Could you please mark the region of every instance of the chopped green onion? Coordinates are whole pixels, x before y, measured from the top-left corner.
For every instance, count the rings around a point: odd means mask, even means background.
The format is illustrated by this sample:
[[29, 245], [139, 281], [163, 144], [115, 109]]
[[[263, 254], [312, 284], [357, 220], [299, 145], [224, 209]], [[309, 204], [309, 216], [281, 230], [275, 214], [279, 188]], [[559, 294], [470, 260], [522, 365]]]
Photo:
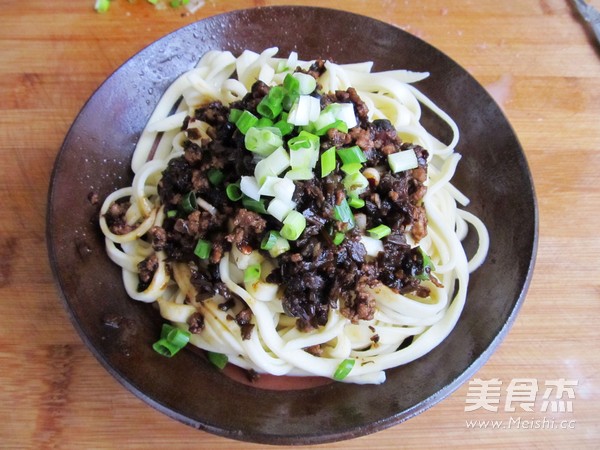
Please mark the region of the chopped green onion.
[[283, 221], [283, 226], [280, 232], [281, 236], [286, 239], [291, 240], [297, 240], [306, 227], [306, 220], [304, 216], [299, 212], [295, 210], [291, 210], [288, 214]]
[[333, 238], [333, 242], [335, 245], [339, 245], [343, 242], [345, 238], [345, 234], [341, 232], [336, 232]]
[[153, 344], [153, 349], [160, 354], [167, 357], [172, 357], [184, 347], [189, 342], [190, 334], [189, 332], [176, 328], [168, 324], [163, 324], [161, 331], [161, 338]]
[[316, 88], [316, 81], [314, 77], [308, 74], [300, 72], [294, 72], [293, 76], [298, 82], [298, 93], [301, 95], [307, 95], [312, 93]]
[[282, 112], [283, 108], [282, 102], [285, 94], [283, 87], [279, 86], [275, 86], [270, 89], [268, 93], [260, 102], [257, 106], [257, 112], [263, 116], [270, 119], [274, 119]]
[[290, 158], [288, 152], [283, 147], [279, 147], [268, 156], [258, 162], [255, 167], [254, 175], [259, 185], [263, 184], [267, 177], [271, 176], [274, 177], [278, 176], [290, 166]]
[[219, 353], [209, 351], [207, 354], [208, 360], [214, 365], [221, 370], [224, 369], [228, 362], [228, 358], [227, 355]]
[[231, 122], [235, 124], [243, 113], [243, 110], [232, 108], [229, 113], [229, 119], [228, 117], [229, 122]]
[[242, 205], [248, 210], [262, 214], [267, 214], [267, 211], [265, 207], [265, 202], [263, 199], [255, 200], [249, 197], [244, 196], [242, 199]]
[[181, 200], [180, 206], [184, 212], [189, 214], [190, 213], [195, 210], [196, 210], [197, 206], [195, 194], [192, 190], [189, 193], [184, 196]]
[[319, 137], [315, 135], [304, 130], [302, 130], [297, 136], [292, 138], [288, 140], [288, 146], [290, 150], [315, 149], [315, 150], [319, 148], [320, 141]]
[[343, 199], [342, 202], [334, 207], [334, 216], [335, 220], [348, 224], [348, 228], [353, 228], [355, 224], [354, 217], [349, 205], [346, 199]]
[[108, 0], [96, 0], [95, 5], [95, 10], [102, 13], [108, 11], [108, 10], [110, 6], [110, 1]]
[[342, 171], [348, 175], [354, 174], [360, 172], [361, 168], [362, 168], [362, 164], [357, 162], [358, 163], [349, 163], [343, 164], [340, 168]]
[[260, 264], [253, 264], [249, 266], [244, 270], [244, 283], [246, 284], [250, 284], [254, 283], [260, 279], [261, 272], [261, 268]]
[[314, 174], [309, 167], [301, 167], [303, 168], [298, 168], [290, 170], [285, 174], [285, 178], [293, 180], [309, 180], [314, 178]]
[[344, 133], [348, 133], [348, 127], [346, 123], [342, 120], [337, 119], [321, 126], [319, 127], [315, 121], [315, 129], [314, 133], [319, 136], [325, 135], [330, 129], [334, 128]]
[[210, 255], [212, 249], [212, 245], [211, 242], [203, 239], [200, 239], [196, 245], [194, 252], [195, 255], [202, 260], [208, 259]]
[[336, 151], [338, 155], [344, 164], [357, 163], [363, 163], [367, 161], [367, 159], [364, 153], [361, 148], [356, 145], [348, 148], [341, 148]]
[[291, 133], [294, 129], [294, 125], [288, 122], [287, 120], [288, 116], [288, 112], [282, 112], [280, 118], [281, 119], [272, 125], [280, 130], [282, 136], [285, 136]]
[[274, 247], [278, 237], [280, 236], [278, 232], [273, 230], [270, 230], [264, 237], [261, 242], [261, 249], [269, 251], [270, 250]]
[[340, 363], [337, 368], [332, 378], [337, 381], [340, 381], [344, 379], [349, 375], [355, 364], [356, 360], [354, 359], [346, 359]]
[[426, 280], [430, 279], [430, 275], [431, 271], [435, 270], [435, 267], [429, 256], [423, 251], [421, 247], [419, 247], [418, 250], [422, 257], [423, 263], [423, 269], [422, 273], [416, 275], [416, 279], [417, 278], [421, 280]]
[[267, 156], [269, 155], [283, 144], [283, 141], [281, 135], [281, 131], [275, 127], [263, 128], [251, 127], [246, 132], [244, 142], [247, 149], [262, 156]]
[[336, 148], [332, 147], [321, 154], [321, 177], [324, 177], [331, 173], [335, 169], [336, 163], [336, 154], [335, 149]]
[[220, 184], [224, 180], [225, 176], [223, 172], [220, 169], [210, 168], [207, 173], [207, 177], [210, 183], [216, 186]]
[[168, 212], [167, 210], [166, 216], [169, 218], [173, 218], [177, 216], [177, 211], [175, 210], [169, 210]]
[[346, 175], [342, 182], [348, 194], [351, 195], [357, 196], [366, 190], [369, 185], [367, 178], [360, 172], [356, 172]]
[[249, 129], [255, 126], [259, 119], [253, 114], [247, 110], [244, 110], [240, 116], [235, 123], [238, 129], [242, 134], [246, 134]]
[[392, 171], [395, 173], [412, 169], [418, 167], [418, 161], [414, 150], [407, 150], [394, 153], [388, 155], [388, 163]]
[[239, 182], [235, 183], [231, 183], [227, 185], [225, 190], [228, 198], [233, 201], [237, 201], [242, 199], [243, 195], [242, 191], [241, 191]]
[[383, 224], [381, 224], [377, 226], [368, 230], [367, 230], [370, 236], [371, 237], [377, 239], [383, 239], [381, 238], [388, 236], [391, 232], [391, 228]]
[[288, 94], [295, 94], [299, 95], [300, 89], [300, 83], [299, 79], [293, 76], [292, 74], [288, 73], [285, 77], [283, 81], [283, 86], [285, 90], [286, 90]]
[[264, 128], [273, 127], [274, 125], [272, 120], [266, 117], [260, 117], [258, 121], [255, 126], [257, 128]]
[[351, 208], [358, 209], [362, 208], [365, 204], [365, 200], [355, 196], [350, 196], [348, 199], [348, 203]]
[[287, 239], [284, 238], [279, 235], [273, 247], [269, 250], [268, 250], [271, 257], [275, 258], [282, 254], [286, 252], [290, 249], [290, 245]]

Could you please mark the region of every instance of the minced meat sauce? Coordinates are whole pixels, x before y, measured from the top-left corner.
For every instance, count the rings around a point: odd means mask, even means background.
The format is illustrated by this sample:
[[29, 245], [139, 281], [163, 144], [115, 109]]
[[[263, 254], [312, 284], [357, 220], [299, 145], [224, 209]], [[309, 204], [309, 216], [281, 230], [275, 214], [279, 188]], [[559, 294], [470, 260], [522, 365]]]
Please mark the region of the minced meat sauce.
[[[332, 128], [321, 139], [321, 150], [359, 145], [367, 158], [363, 173], [368, 174], [369, 186], [360, 196], [365, 202], [364, 206], [353, 211], [364, 223], [351, 229], [334, 219], [333, 209], [345, 196], [340, 167], [325, 177], [320, 176], [318, 164], [312, 180], [295, 182], [296, 209], [306, 218], [307, 226], [296, 241], [290, 241], [291, 249], [276, 258], [277, 268], [267, 276], [267, 281], [280, 284], [284, 311], [297, 319], [297, 328], [305, 330], [325, 325], [331, 308], [338, 308], [342, 314], [354, 322], [374, 318], [375, 302], [366, 288], [382, 283], [398, 293], [414, 293], [425, 298], [430, 291], [420, 283], [424, 273], [428, 275], [421, 252], [407, 243], [405, 234], [410, 233], [416, 242], [426, 235], [427, 220], [422, 203], [427, 175], [427, 151], [419, 146], [402, 142], [388, 120], [368, 121], [366, 105], [352, 88], [319, 97], [323, 107], [332, 102], [351, 102], [354, 106], [358, 125], [346, 133]], [[209, 138], [202, 139], [195, 128], [188, 130], [184, 156], [170, 160], [159, 184], [159, 194], [167, 215], [162, 227], [153, 227], [145, 237], [157, 251], [164, 250], [169, 260], [188, 263], [200, 301], [218, 293], [225, 298], [225, 310], [236, 298], [219, 278], [219, 260], [235, 245], [243, 254], [259, 249], [261, 240], [269, 230], [279, 230], [282, 224], [272, 216], [245, 209], [241, 203], [228, 199], [225, 189], [228, 184], [237, 182], [242, 175], [253, 175], [256, 161], [244, 145], [244, 137], [228, 119], [230, 108], [217, 101], [196, 110], [193, 118], [186, 119], [182, 131], [195, 119], [207, 122]], [[393, 231], [382, 240], [384, 250], [375, 258], [367, 258], [365, 248], [360, 241], [361, 229], [368, 229], [384, 223]], [[386, 155], [413, 148], [418, 160], [418, 168], [394, 174], [388, 167]], [[258, 104], [270, 88], [258, 80], [246, 96], [230, 107], [255, 113]], [[127, 205], [114, 205], [106, 215], [113, 232], [121, 233], [129, 231], [122, 217]], [[199, 207], [185, 214], [180, 206], [190, 191], [216, 208], [210, 211]], [[193, 252], [199, 239], [209, 240], [212, 246], [209, 258], [201, 262]], [[156, 260], [140, 262], [140, 287], [147, 286]], [[249, 309], [236, 319], [247, 335], [251, 331]], [[225, 177], [217, 183], [210, 182], [208, 175], [210, 169], [219, 169]], [[331, 238], [336, 231], [346, 232], [346, 238], [337, 246]], [[194, 317], [194, 331], [199, 333], [203, 324], [202, 317]], [[316, 76], [320, 72], [318, 64], [312, 72]]]

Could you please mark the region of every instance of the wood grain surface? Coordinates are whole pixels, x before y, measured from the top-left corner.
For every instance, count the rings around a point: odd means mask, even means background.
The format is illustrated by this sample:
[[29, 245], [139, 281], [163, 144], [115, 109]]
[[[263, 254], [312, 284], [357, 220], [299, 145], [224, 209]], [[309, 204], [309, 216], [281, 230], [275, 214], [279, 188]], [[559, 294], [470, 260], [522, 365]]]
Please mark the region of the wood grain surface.
[[[475, 378], [502, 381], [498, 411], [466, 410], [477, 386], [466, 384], [435, 407], [402, 424], [372, 435], [319, 447], [344, 449], [465, 447], [488, 448], [598, 448], [600, 440], [600, 272], [597, 267], [600, 254], [600, 48], [568, 2], [560, 0], [461, 0], [340, 1], [321, 0], [318, 5], [345, 9], [386, 21], [422, 38], [458, 61], [495, 96], [518, 134], [530, 165], [537, 193], [540, 218], [538, 259], [527, 299], [509, 336]], [[3, 0], [0, 15], [0, 448], [211, 448], [260, 448], [195, 430], [162, 415], [126, 390], [103, 369], [79, 338], [62, 305], [49, 266], [45, 242], [45, 209], [52, 166], [63, 139], [80, 108], [101, 82], [131, 56], [156, 39], [195, 20], [234, 9], [282, 3], [277, 1], [209, 0], [193, 16], [180, 9], [157, 10], [144, 0], [113, 0], [110, 11], [100, 15], [93, 10], [94, 0]], [[559, 379], [577, 382], [570, 399], [566, 392], [560, 399], [573, 411], [543, 411], [545, 389]], [[532, 412], [521, 410], [515, 388], [520, 379], [537, 382], [539, 389]]]

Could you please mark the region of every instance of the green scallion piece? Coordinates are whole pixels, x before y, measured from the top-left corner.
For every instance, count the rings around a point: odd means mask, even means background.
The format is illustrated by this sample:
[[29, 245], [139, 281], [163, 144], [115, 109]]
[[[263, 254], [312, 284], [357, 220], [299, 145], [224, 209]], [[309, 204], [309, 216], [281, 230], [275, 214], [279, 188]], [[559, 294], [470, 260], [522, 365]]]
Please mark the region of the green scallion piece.
[[98, 12], [102, 13], [108, 11], [108, 10], [110, 6], [110, 1], [108, 0], [96, 0], [95, 5], [95, 10]]
[[298, 91], [300, 95], [308, 95], [312, 93], [316, 88], [316, 82], [315, 78], [311, 75], [305, 73], [299, 72], [295, 72], [292, 76], [298, 80]]
[[212, 168], [208, 170], [207, 175], [209, 182], [215, 186], [221, 184], [225, 177], [224, 173], [220, 170], [218, 169]]
[[262, 214], [268, 214], [265, 206], [265, 202], [263, 199], [259, 200], [255, 200], [249, 197], [245, 196], [242, 199], [242, 205], [248, 210]]
[[345, 234], [341, 232], [336, 232], [333, 238], [333, 242], [335, 245], [339, 245], [343, 242], [345, 238]]
[[361, 148], [355, 145], [355, 146], [347, 148], [341, 148], [336, 151], [338, 155], [344, 164], [363, 163], [367, 161], [367, 159], [364, 153]]
[[300, 81], [295, 77], [292, 74], [288, 73], [285, 77], [283, 82], [283, 86], [285, 90], [288, 94], [295, 94], [299, 95], [300, 89]]
[[244, 141], [244, 143], [247, 149], [252, 152], [263, 156], [267, 156], [269, 155], [283, 144], [281, 132], [278, 128], [273, 127], [265, 128], [252, 127], [247, 130]]
[[181, 200], [180, 206], [183, 211], [188, 214], [196, 210], [197, 206], [195, 194], [192, 190], [189, 193], [184, 196]]
[[347, 201], [350, 207], [355, 209], [359, 209], [365, 206], [365, 200], [355, 196], [350, 196]]
[[265, 117], [261, 117], [258, 121], [255, 126], [257, 128], [265, 128], [272, 127], [274, 126], [273, 121], [269, 118]]
[[288, 240], [297, 240], [300, 236], [306, 227], [306, 220], [304, 216], [299, 212], [293, 209], [285, 218], [283, 222], [283, 226], [279, 234], [284, 238]]
[[255, 126], [258, 121], [258, 119], [255, 115], [245, 109], [235, 123], [238, 129], [241, 133], [245, 135], [249, 129]]
[[288, 116], [288, 112], [282, 112], [280, 118], [280, 120], [273, 124], [273, 126], [279, 129], [281, 133], [282, 136], [286, 136], [290, 134], [294, 129], [294, 125], [288, 122], [287, 120]]
[[349, 205], [346, 199], [343, 199], [342, 202], [334, 207], [334, 219], [341, 222], [348, 224], [349, 229], [354, 227], [355, 225], [354, 217]]
[[275, 243], [273, 247], [269, 250], [268, 250], [271, 257], [275, 258], [282, 254], [286, 252], [290, 249], [290, 245], [288, 240], [284, 238], [279, 235], [277, 238]]
[[268, 93], [260, 102], [257, 106], [257, 112], [263, 116], [271, 119], [275, 119], [282, 112], [283, 108], [282, 102], [285, 94], [283, 87], [279, 86], [275, 86], [270, 89]]
[[347, 163], [343, 164], [340, 168], [342, 171], [348, 175], [351, 175], [359, 172], [362, 168], [362, 164], [357, 162], [358, 163]]
[[383, 224], [381, 224], [377, 226], [368, 230], [367, 230], [370, 236], [371, 237], [375, 239], [381, 239], [387, 236], [391, 233], [391, 228]]
[[347, 174], [342, 181], [347, 193], [352, 196], [357, 196], [364, 192], [369, 185], [368, 179], [360, 172], [352, 172], [354, 173]]
[[313, 149], [318, 150], [320, 143], [319, 137], [309, 132], [302, 130], [297, 136], [292, 138], [288, 140], [288, 146], [290, 150]]
[[163, 324], [161, 331], [161, 338], [153, 344], [153, 349], [160, 354], [167, 357], [172, 357], [184, 347], [189, 342], [190, 334], [189, 332], [176, 328], [168, 324]]
[[260, 279], [261, 272], [261, 268], [260, 264], [253, 264], [249, 266], [244, 270], [244, 283], [249, 284], [250, 284], [254, 283]]
[[226, 192], [227, 197], [232, 201], [238, 201], [242, 199], [243, 198], [243, 194], [240, 188], [240, 186], [239, 182], [235, 182], [237, 183], [231, 183], [227, 185], [225, 190]]
[[213, 352], [207, 352], [207, 356], [209, 361], [214, 365], [221, 370], [224, 369], [228, 362], [228, 358], [227, 355], [219, 353]]
[[422, 266], [423, 264], [423, 269], [421, 273], [417, 274], [416, 277], [421, 280], [426, 280], [430, 279], [431, 271], [435, 271], [435, 267], [429, 256], [423, 251], [421, 247], [419, 247], [418, 250], [421, 255], [423, 261]]
[[279, 236], [279, 232], [272, 230], [270, 230], [264, 237], [261, 242], [261, 248], [262, 250], [266, 250], [268, 251], [272, 249], [275, 245]]
[[204, 260], [209, 259], [212, 248], [212, 244], [211, 242], [206, 240], [200, 239], [196, 245], [194, 252], [195, 255], [202, 260]]
[[229, 113], [229, 117], [228, 118], [229, 122], [233, 123], [235, 124], [243, 113], [243, 110], [232, 108]]
[[336, 129], [344, 133], [348, 133], [348, 128], [347, 123], [339, 119], [324, 125], [314, 131], [315, 135], [321, 136], [325, 135], [330, 129]]
[[337, 368], [332, 378], [337, 381], [340, 381], [344, 379], [349, 375], [355, 364], [356, 360], [354, 359], [346, 359], [340, 363]]
[[169, 218], [173, 218], [177, 216], [177, 211], [175, 210], [169, 210], [168, 212], [167, 210], [166, 216]]
[[336, 148], [332, 147], [321, 154], [320, 160], [321, 162], [320, 166], [321, 168], [321, 177], [324, 177], [331, 173], [335, 169], [336, 163], [336, 154], [335, 149]]

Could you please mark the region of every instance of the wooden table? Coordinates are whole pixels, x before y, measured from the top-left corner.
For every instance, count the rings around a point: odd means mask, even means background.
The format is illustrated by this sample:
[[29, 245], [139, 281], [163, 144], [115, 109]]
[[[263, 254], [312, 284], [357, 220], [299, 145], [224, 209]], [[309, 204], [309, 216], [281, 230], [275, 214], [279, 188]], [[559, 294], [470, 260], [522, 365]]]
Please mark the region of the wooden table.
[[[600, 166], [600, 49], [568, 3], [560, 0], [516, 1], [403, 0], [374, 2], [349, 0], [342, 3], [348, 10], [384, 20], [419, 36], [455, 59], [496, 96], [520, 138], [533, 174], [539, 203], [540, 237], [536, 269], [526, 301], [510, 334], [475, 378], [502, 381], [499, 411], [465, 410], [477, 387], [467, 384], [433, 408], [403, 424], [370, 436], [326, 446], [330, 448], [465, 447], [597, 448], [600, 437], [600, 281], [597, 264], [600, 256], [600, 190], [597, 179]], [[75, 332], [62, 305], [49, 267], [45, 242], [45, 208], [52, 165], [66, 133], [77, 112], [99, 84], [126, 59], [156, 39], [190, 22], [233, 9], [281, 3], [276, 1], [210, 0], [193, 15], [182, 15], [183, 9], [156, 10], [144, 1], [113, 0], [110, 11], [102, 15], [93, 11], [94, 0], [10, 0], [2, 2], [0, 17], [0, 199], [0, 447], [13, 448], [145, 448], [259, 448], [195, 430], [166, 417], [128, 392], [102, 368]], [[535, 380], [539, 387], [534, 412], [510, 411], [506, 401], [519, 379]], [[579, 383], [561, 398], [573, 411], [555, 412], [540, 410], [545, 387], [558, 379]], [[340, 1], [320, 0], [322, 6], [337, 7]]]

